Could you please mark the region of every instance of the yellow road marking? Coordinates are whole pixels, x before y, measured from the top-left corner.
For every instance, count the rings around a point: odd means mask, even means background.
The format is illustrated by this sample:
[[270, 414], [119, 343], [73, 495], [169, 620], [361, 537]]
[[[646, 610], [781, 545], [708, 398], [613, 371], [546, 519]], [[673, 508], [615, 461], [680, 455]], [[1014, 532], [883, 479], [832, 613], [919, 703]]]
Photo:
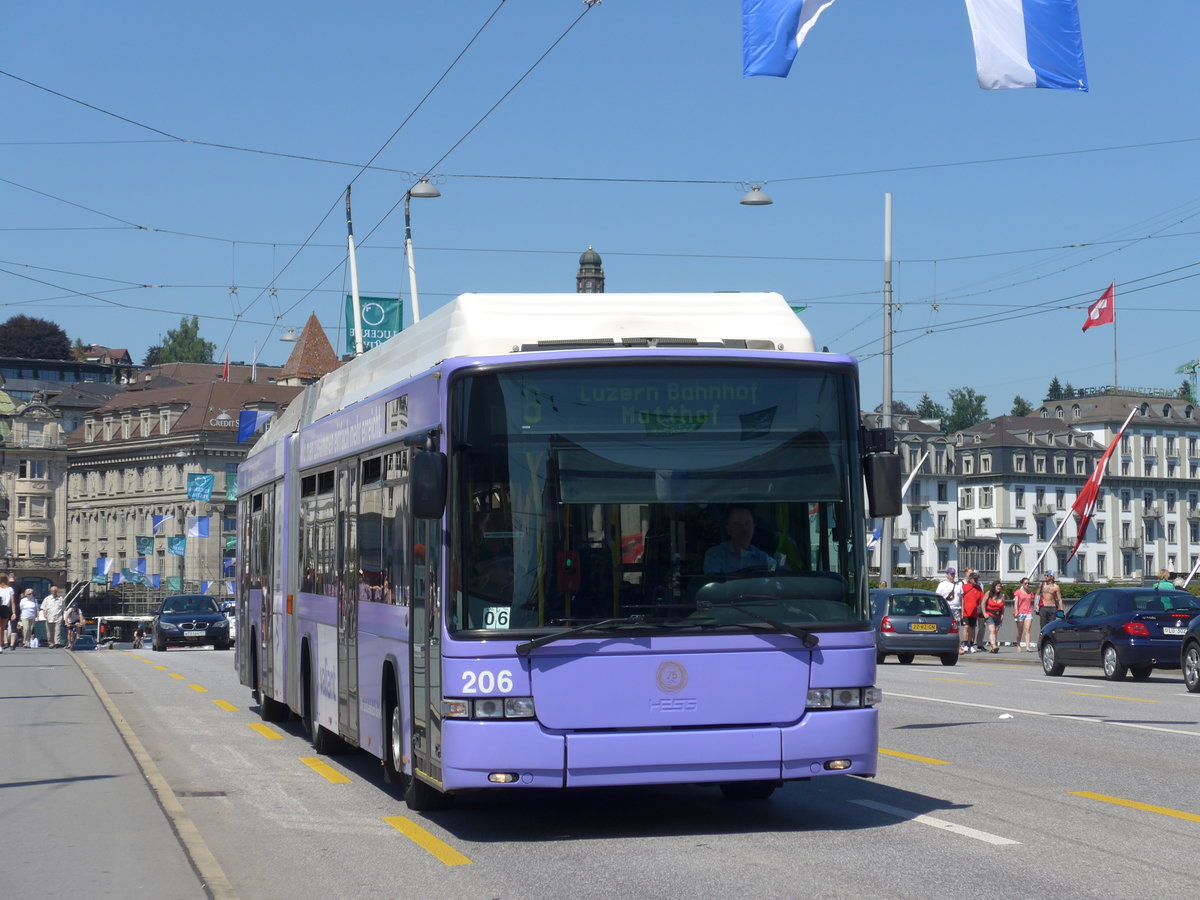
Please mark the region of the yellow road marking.
[[994, 683], [968, 680], [933, 676], [931, 680], [934, 680], [950, 682], [986, 686], [994, 686]]
[[153, 665], [152, 660], [147, 658], [141, 657], [137, 657], [140, 661], [144, 663], [149, 665]]
[[221, 699], [214, 699], [212, 702], [221, 709], [228, 711], [238, 711], [238, 706]]
[[207, 688], [197, 684], [188, 684], [190, 688], [199, 693], [207, 692]]
[[419, 846], [448, 866], [466, 865], [473, 864], [471, 860], [449, 845], [433, 835], [411, 820], [403, 816], [384, 817], [383, 821], [390, 825]]
[[164, 665], [154, 665], [155, 669], [161, 671], [166, 671], [167, 667]]
[[1200, 815], [1115, 797], [1089, 792], [1071, 792], [1073, 795], [1143, 811], [1155, 813], [1194, 822], [1200, 822]]
[[250, 722], [246, 725], [270, 740], [283, 739], [283, 735], [267, 725], [260, 722]]
[[924, 763], [932, 765], [947, 765], [951, 762], [938, 759], [925, 757], [887, 749], [880, 747], [878, 753], [895, 757]]
[[177, 673], [169, 673], [169, 677], [179, 680], [184, 680], [184, 675]]
[[1133, 702], [1155, 703], [1159, 701], [1156, 700], [1117, 696], [1075, 691], [1069, 691], [1068, 694], [1118, 700], [1125, 700]]
[[333, 784], [350, 783], [351, 779], [316, 757], [304, 757], [299, 760]]

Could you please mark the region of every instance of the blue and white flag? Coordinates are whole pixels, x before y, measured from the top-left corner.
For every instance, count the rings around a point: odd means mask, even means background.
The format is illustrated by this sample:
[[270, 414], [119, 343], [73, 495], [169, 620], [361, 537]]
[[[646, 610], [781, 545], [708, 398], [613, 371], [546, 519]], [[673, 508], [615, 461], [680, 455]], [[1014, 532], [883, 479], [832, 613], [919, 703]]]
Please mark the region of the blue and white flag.
[[107, 575], [112, 573], [114, 560], [109, 557], [99, 557], [96, 561], [96, 575]]
[[965, 0], [974, 41], [979, 86], [986, 90], [1025, 88], [1044, 88], [1088, 91], [1077, 0]]
[[174, 517], [170, 515], [152, 515], [152, 534], [157, 535], [164, 524]]
[[161, 575], [157, 574], [148, 575], [149, 583], [153, 588], [158, 589], [162, 587]]
[[207, 594], [213, 582], [211, 581], [202, 580], [200, 583], [201, 586], [200, 591], [201, 594]]
[[834, 0], [743, 0], [743, 76], [769, 76], [786, 77], [800, 46], [820, 15], [833, 4]]
[[187, 520], [188, 524], [187, 533], [187, 537], [192, 537], [205, 538], [209, 537], [209, 518], [204, 516], [189, 516]]
[[241, 443], [250, 438], [253, 434], [267, 423], [274, 414], [274, 411], [258, 410], [242, 410], [239, 415], [237, 443]]

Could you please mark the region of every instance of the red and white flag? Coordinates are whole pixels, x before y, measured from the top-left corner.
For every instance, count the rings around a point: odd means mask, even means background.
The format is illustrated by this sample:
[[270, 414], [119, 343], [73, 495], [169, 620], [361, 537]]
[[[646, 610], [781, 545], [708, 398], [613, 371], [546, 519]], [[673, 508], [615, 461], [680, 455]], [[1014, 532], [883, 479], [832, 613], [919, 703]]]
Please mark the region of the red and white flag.
[[1073, 558], [1082, 542], [1094, 513], [1107, 463], [1120, 441], [1125, 430], [1138, 410], [1135, 406], [1098, 462], [1093, 472], [1072, 505], [1072, 510], [1077, 516], [1077, 536], [1075, 544], [1067, 560]]
[[1115, 281], [1105, 291], [1100, 298], [1088, 307], [1087, 318], [1082, 328], [1083, 332], [1091, 327], [1114, 322], [1115, 314]]
[[229, 383], [229, 355], [227, 350], [227, 353], [223, 368], [222, 377], [222, 382]]

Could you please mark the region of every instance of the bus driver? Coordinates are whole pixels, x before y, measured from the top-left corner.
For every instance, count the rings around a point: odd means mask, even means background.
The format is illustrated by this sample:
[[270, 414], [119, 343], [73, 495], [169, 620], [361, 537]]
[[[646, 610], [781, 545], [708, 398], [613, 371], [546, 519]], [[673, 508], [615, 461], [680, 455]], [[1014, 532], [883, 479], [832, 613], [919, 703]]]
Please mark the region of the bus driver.
[[703, 568], [706, 574], [732, 573], [749, 569], [775, 570], [775, 562], [767, 553], [752, 544], [755, 528], [755, 521], [753, 511], [747, 505], [732, 505], [728, 508], [724, 527], [729, 539], [708, 550], [705, 554]]

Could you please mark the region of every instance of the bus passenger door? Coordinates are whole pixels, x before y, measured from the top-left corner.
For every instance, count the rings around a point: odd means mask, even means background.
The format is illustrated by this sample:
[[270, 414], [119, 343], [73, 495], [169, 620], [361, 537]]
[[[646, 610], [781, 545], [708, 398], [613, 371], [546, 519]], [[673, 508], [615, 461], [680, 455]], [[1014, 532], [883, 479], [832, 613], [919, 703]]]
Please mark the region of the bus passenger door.
[[338, 499], [337, 570], [340, 574], [338, 591], [337, 644], [338, 668], [338, 717], [340, 734], [356, 746], [359, 734], [358, 644], [357, 640], [360, 575], [357, 534], [357, 486], [355, 469], [341, 469], [338, 473]]
[[412, 698], [411, 702], [413, 767], [438, 785], [442, 784], [440, 710], [442, 693], [440, 663], [440, 607], [437, 585], [440, 554], [441, 524], [439, 520], [413, 519], [413, 534], [411, 661]]

